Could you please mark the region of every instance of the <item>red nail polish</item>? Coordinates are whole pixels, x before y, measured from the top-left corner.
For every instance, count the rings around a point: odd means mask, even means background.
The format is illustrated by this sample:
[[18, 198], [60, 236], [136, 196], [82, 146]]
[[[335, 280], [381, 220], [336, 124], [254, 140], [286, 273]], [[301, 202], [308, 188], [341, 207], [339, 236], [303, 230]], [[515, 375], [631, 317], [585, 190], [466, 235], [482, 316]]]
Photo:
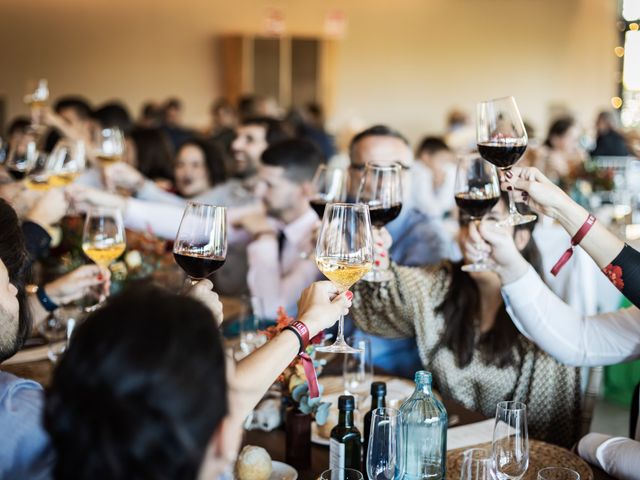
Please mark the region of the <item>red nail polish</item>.
[[387, 255], [383, 252], [382, 252], [378, 255], [383, 258]]
[[350, 301], [351, 301], [353, 297], [353, 293], [351, 291], [347, 291], [345, 294], [346, 298]]
[[385, 245], [381, 242], [376, 242], [377, 247], [378, 246], [382, 246], [381, 247]]
[[379, 260], [375, 260], [374, 264], [377, 266], [381, 265], [380, 264], [380, 261]]
[[104, 278], [102, 274], [100, 272], [97, 276], [97, 280], [100, 281], [102, 281]]
[[508, 171], [506, 173], [505, 171], [505, 176], [510, 179], [510, 177], [511, 179], [513, 175], [512, 172]]
[[505, 188], [509, 191], [513, 191], [513, 186], [509, 185]]

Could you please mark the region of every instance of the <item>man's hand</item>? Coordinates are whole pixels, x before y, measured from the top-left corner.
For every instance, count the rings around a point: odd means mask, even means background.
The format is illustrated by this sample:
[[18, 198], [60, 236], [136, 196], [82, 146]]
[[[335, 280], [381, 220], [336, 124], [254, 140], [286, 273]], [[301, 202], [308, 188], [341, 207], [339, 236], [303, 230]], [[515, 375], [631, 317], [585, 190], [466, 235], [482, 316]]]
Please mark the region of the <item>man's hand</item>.
[[130, 192], [137, 192], [144, 184], [146, 179], [138, 170], [124, 162], [117, 162], [103, 168], [103, 178], [106, 189], [110, 191], [116, 191], [117, 187]]
[[124, 212], [126, 209], [126, 198], [119, 195], [110, 193], [89, 187], [78, 185], [70, 185], [67, 189], [67, 193], [77, 209], [84, 211], [88, 210], [91, 206], [116, 208]]
[[271, 234], [276, 235], [276, 229], [264, 214], [256, 212], [241, 217], [235, 222], [235, 226], [246, 231], [254, 237], [256, 237], [262, 234]]

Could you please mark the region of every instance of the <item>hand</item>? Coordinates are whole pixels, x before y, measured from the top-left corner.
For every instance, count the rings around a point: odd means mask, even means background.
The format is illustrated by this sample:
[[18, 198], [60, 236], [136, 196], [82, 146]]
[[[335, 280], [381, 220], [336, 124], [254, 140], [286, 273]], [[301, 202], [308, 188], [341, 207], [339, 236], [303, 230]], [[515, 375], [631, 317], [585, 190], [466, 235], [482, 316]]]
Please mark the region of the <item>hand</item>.
[[529, 267], [529, 265], [520, 253], [515, 244], [510, 229], [498, 226], [496, 222], [489, 221], [485, 221], [481, 223], [479, 231], [484, 241], [490, 245], [491, 249], [491, 257], [499, 267], [497, 272], [501, 278], [503, 284], [508, 284], [513, 282], [525, 275]]
[[67, 212], [69, 204], [63, 190], [56, 188], [50, 189], [39, 198], [26, 216], [26, 219], [39, 225], [43, 228], [47, 229], [58, 222]]
[[195, 284], [188, 290], [187, 295], [203, 303], [212, 313], [217, 325], [222, 324], [224, 318], [223, 311], [223, 306], [217, 293], [213, 291], [213, 284], [210, 280], [204, 279]]
[[476, 262], [486, 259], [491, 254], [491, 247], [482, 237], [475, 222], [471, 222], [468, 227], [466, 237], [462, 237], [464, 230], [460, 231], [463, 254], [463, 258]]
[[508, 172], [501, 173], [501, 188], [504, 190], [514, 190], [514, 201], [528, 204], [534, 211], [554, 218], [559, 218], [561, 210], [572, 203], [571, 199], [557, 186], [544, 176], [537, 168], [531, 167], [514, 167]]
[[69, 186], [66, 191], [74, 205], [78, 210], [85, 211], [93, 206], [117, 208], [124, 212], [126, 208], [127, 199], [119, 195], [110, 193], [89, 187], [74, 184]]
[[385, 228], [372, 228], [372, 234], [374, 246], [374, 265], [378, 268], [385, 270], [389, 268], [390, 261], [389, 250], [392, 243], [392, 237]]
[[276, 235], [276, 230], [269, 220], [267, 216], [262, 213], [255, 212], [238, 218], [235, 226], [244, 230], [254, 237], [256, 237], [263, 233]]
[[310, 338], [312, 338], [322, 331], [332, 326], [338, 319], [342, 315], [346, 315], [351, 305], [351, 301], [353, 294], [349, 291], [339, 294], [338, 290], [330, 281], [320, 281], [312, 284], [302, 292], [301, 296], [298, 302], [298, 320], [302, 322], [309, 328], [310, 334]]
[[115, 191], [119, 188], [135, 193], [143, 186], [146, 179], [138, 170], [124, 162], [117, 162], [103, 168], [103, 178], [106, 189], [110, 191]]
[[61, 277], [52, 282], [45, 285], [45, 290], [47, 294], [56, 304], [61, 305], [67, 304], [83, 297], [89, 288], [95, 287], [102, 284], [103, 294], [107, 295], [110, 287], [110, 271], [107, 269], [103, 269], [96, 265], [84, 265]]

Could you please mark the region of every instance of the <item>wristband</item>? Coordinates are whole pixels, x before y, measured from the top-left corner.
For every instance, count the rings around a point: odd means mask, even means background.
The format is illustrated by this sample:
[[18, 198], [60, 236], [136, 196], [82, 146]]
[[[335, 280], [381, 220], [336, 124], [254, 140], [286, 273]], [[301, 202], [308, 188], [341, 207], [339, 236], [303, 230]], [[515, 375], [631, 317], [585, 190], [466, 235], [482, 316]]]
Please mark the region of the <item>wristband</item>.
[[594, 224], [597, 219], [590, 213], [586, 220], [577, 232], [572, 238], [570, 247], [566, 250], [551, 270], [552, 275], [556, 276], [563, 267], [569, 260], [572, 257], [574, 249], [584, 238]]
[[46, 294], [44, 286], [37, 288], [36, 295], [42, 306], [46, 311], [51, 312], [55, 311], [59, 306]]
[[309, 343], [309, 330], [305, 324], [299, 321], [295, 321], [283, 329], [291, 331], [297, 336], [300, 343], [299, 354], [305, 351]]

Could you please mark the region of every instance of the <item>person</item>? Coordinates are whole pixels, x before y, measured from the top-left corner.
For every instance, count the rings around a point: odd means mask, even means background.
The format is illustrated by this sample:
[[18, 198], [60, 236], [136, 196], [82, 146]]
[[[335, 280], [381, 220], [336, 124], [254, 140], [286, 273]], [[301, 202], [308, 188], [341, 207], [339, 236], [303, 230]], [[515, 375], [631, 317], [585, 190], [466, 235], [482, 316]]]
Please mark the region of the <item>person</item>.
[[416, 151], [416, 160], [412, 174], [424, 177], [421, 181], [422, 185], [420, 189], [414, 188], [412, 192], [416, 198], [412, 202], [422, 211], [435, 218], [442, 218], [450, 214], [455, 205], [454, 196], [456, 166], [454, 154], [441, 137], [426, 136], [421, 141]]
[[140, 110], [140, 115], [137, 123], [140, 128], [157, 128], [161, 127], [163, 114], [162, 107], [155, 102], [151, 101], [146, 101], [142, 106]]
[[42, 123], [52, 128], [52, 129], [45, 138], [44, 150], [50, 152], [62, 136], [73, 140], [85, 142], [86, 145], [90, 145], [92, 140], [94, 126], [92, 116], [92, 109], [89, 103], [83, 98], [79, 96], [68, 96], [58, 99], [54, 106], [53, 111], [49, 108], [44, 108], [39, 110], [42, 117]]
[[231, 151], [231, 145], [236, 136], [235, 131], [238, 119], [236, 112], [231, 103], [224, 98], [220, 98], [214, 102], [211, 108], [212, 127], [209, 133], [209, 139], [219, 146], [222, 152], [226, 153]]
[[[490, 252], [499, 269], [503, 295], [513, 322], [520, 331], [561, 363], [578, 366], [597, 366], [614, 364], [640, 358], [640, 314], [639, 277], [640, 253], [622, 242], [597, 221], [592, 223], [589, 214], [535, 168], [514, 168], [502, 187], [514, 189], [516, 198], [529, 204], [533, 210], [556, 219], [573, 237], [581, 228], [585, 234], [579, 244], [594, 260], [613, 284], [633, 303], [632, 307], [613, 312], [582, 316], [553, 294], [544, 284], [539, 276], [513, 247], [512, 242], [500, 229], [485, 224], [479, 231], [485, 241], [484, 252]], [[617, 478], [637, 479], [640, 468], [640, 435], [633, 440], [591, 433], [582, 439], [578, 448], [580, 454]], [[593, 225], [587, 230], [585, 225]], [[555, 320], [562, 317], [561, 323]], [[640, 433], [636, 427], [636, 436]]]
[[[581, 410], [580, 369], [563, 365], [534, 345], [518, 332], [509, 318], [500, 293], [500, 278], [492, 271], [467, 273], [461, 270], [461, 263], [445, 262], [441, 265], [424, 268], [412, 268], [391, 264], [394, 279], [386, 283], [359, 282], [354, 287], [354, 297], [351, 315], [356, 325], [364, 331], [387, 337], [416, 337], [422, 364], [432, 372], [437, 389], [443, 396], [490, 417], [494, 415], [497, 402], [507, 399], [526, 402], [528, 406], [528, 426], [531, 437], [568, 447], [578, 439]], [[532, 238], [533, 223], [529, 223], [508, 231], [522, 255], [539, 269], [540, 261], [539, 252]], [[469, 218], [460, 212], [460, 246], [468, 245], [473, 226], [469, 224]], [[504, 196], [485, 218], [499, 220], [506, 216], [508, 199]], [[465, 250], [465, 262], [475, 257]]]
[[105, 103], [93, 111], [93, 119], [104, 128], [117, 128], [121, 130], [125, 136], [130, 134], [134, 124], [130, 114], [126, 106], [118, 101], [114, 101]]
[[259, 181], [257, 191], [265, 207], [265, 213], [252, 214], [240, 219], [237, 226], [249, 232], [253, 239], [247, 248], [248, 270], [247, 283], [252, 296], [262, 299], [265, 314], [267, 318], [276, 318], [278, 309], [281, 305], [291, 315], [295, 314], [296, 301], [303, 289], [320, 276], [314, 260], [301, 257], [313, 248], [311, 242], [318, 223], [317, 214], [309, 207], [310, 184], [316, 170], [323, 160], [323, 153], [310, 140], [288, 139], [274, 144], [264, 151], [258, 173]]
[[158, 128], [146, 128], [136, 127], [131, 132], [131, 138], [135, 152], [134, 155], [135, 159], [133, 166], [145, 177], [152, 181], [161, 188], [165, 190], [170, 190], [173, 188], [174, 174], [172, 167], [173, 162], [170, 143], [164, 132]]
[[182, 102], [177, 98], [174, 97], [167, 99], [163, 107], [163, 122], [161, 127], [164, 131], [169, 139], [174, 151], [178, 149], [185, 141], [194, 136], [194, 133], [190, 130], [183, 127], [182, 120], [182, 113], [183, 107]]
[[550, 126], [544, 145], [537, 150], [534, 165], [556, 183], [566, 185], [581, 170], [586, 155], [579, 143], [579, 132], [574, 118], [570, 116], [564, 116], [554, 120]]
[[626, 156], [630, 154], [625, 138], [617, 129], [618, 122], [614, 113], [606, 110], [599, 113], [596, 122], [596, 130], [597, 134], [595, 147], [590, 153], [592, 157], [605, 156]]
[[[285, 330], [261, 348], [239, 362], [234, 371], [233, 362], [225, 358], [220, 332], [213, 317], [201, 303], [155, 287], [149, 286], [131, 290], [111, 299], [105, 307], [93, 314], [77, 329], [73, 340], [55, 372], [46, 397], [44, 423], [57, 457], [53, 472], [53, 479], [131, 478], [172, 479], [218, 478], [231, 470], [242, 436], [242, 423], [269, 387], [297, 354], [301, 344], [296, 333]], [[313, 335], [332, 323], [348, 309], [349, 301], [344, 294], [330, 300], [337, 292], [328, 281], [310, 286], [301, 296], [299, 321], [305, 324]]]

